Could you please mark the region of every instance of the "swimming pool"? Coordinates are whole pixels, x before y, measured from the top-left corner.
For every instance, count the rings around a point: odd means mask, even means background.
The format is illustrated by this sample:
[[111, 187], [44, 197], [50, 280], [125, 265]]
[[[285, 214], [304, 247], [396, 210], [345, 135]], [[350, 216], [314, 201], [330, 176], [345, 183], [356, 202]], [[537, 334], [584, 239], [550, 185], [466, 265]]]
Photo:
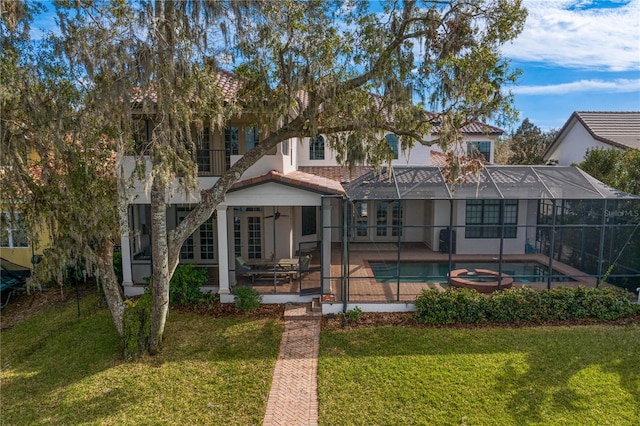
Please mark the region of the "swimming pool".
[[[425, 282], [430, 283], [446, 281], [449, 268], [449, 262], [406, 262], [400, 262], [400, 282]], [[524, 283], [529, 282], [546, 282], [548, 275], [548, 266], [535, 262], [503, 262], [502, 272], [514, 278], [514, 282]], [[383, 283], [398, 281], [397, 261], [370, 261], [369, 265], [376, 280]], [[452, 262], [452, 269], [487, 269], [498, 271], [499, 263], [483, 262]], [[553, 270], [552, 281], [557, 282], [571, 282], [575, 280]]]

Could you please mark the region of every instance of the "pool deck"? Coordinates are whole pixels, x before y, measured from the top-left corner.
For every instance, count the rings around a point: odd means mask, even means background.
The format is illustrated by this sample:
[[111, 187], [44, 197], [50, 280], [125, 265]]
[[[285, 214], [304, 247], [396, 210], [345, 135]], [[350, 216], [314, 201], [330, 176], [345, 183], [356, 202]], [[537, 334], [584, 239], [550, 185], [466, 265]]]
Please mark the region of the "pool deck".
[[[369, 266], [369, 261], [389, 261], [394, 262], [398, 260], [398, 253], [396, 244], [350, 244], [348, 271], [350, 275], [348, 292], [350, 302], [412, 302], [423, 289], [432, 288], [443, 290], [448, 287], [446, 280], [438, 283], [423, 283], [419, 282], [407, 283], [381, 283], [376, 281]], [[294, 294], [299, 292], [300, 284], [304, 287], [320, 286], [320, 264], [312, 264], [311, 272], [303, 277], [302, 281], [280, 282], [275, 286], [267, 282], [259, 283], [253, 287], [263, 294]], [[427, 262], [448, 262], [450, 255], [432, 251], [420, 243], [403, 243], [400, 257], [400, 261]], [[592, 287], [596, 285], [596, 279], [574, 268], [554, 260], [552, 269], [564, 275], [573, 276], [575, 282], [552, 282], [550, 286], [585, 286]], [[548, 256], [535, 253], [531, 254], [503, 255], [504, 262], [536, 262], [547, 266], [549, 262]], [[452, 254], [452, 260], [456, 262], [497, 262], [498, 255]], [[339, 277], [342, 271], [340, 246], [332, 249], [332, 260], [331, 273], [332, 277]], [[514, 282], [514, 287], [526, 286], [537, 289], [547, 289], [547, 282], [536, 282], [522, 283]], [[337, 300], [341, 300], [340, 279], [332, 279], [331, 290]], [[314, 256], [313, 261], [319, 262], [318, 258]]]

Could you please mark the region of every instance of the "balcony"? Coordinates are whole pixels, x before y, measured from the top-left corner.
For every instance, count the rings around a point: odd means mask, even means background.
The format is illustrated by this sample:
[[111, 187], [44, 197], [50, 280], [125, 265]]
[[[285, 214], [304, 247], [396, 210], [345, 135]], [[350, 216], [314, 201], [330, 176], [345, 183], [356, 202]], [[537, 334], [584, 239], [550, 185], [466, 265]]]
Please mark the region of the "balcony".
[[197, 150], [196, 160], [198, 167], [198, 176], [203, 177], [211, 177], [220, 176], [231, 167], [231, 158], [227, 151], [223, 149], [215, 150], [205, 149], [203, 150]]

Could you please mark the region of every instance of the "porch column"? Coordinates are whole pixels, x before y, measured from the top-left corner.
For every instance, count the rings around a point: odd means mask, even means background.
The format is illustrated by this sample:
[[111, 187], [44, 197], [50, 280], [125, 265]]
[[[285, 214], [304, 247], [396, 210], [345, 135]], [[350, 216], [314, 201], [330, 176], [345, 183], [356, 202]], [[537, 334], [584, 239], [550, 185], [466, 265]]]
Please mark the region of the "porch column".
[[128, 287], [133, 287], [131, 256], [131, 248], [129, 234], [128, 206], [125, 203], [125, 207], [119, 209], [121, 235], [120, 239], [122, 263], [123, 283], [122, 283], [125, 296], [128, 295]]
[[331, 222], [331, 199], [324, 199], [322, 204], [322, 273], [323, 281], [322, 286], [323, 292], [327, 292], [330, 290], [331, 264], [331, 237], [332, 233]]
[[219, 278], [219, 294], [230, 294], [229, 277], [228, 243], [227, 234], [227, 206], [219, 206], [216, 208], [217, 216], [217, 228], [218, 250]]

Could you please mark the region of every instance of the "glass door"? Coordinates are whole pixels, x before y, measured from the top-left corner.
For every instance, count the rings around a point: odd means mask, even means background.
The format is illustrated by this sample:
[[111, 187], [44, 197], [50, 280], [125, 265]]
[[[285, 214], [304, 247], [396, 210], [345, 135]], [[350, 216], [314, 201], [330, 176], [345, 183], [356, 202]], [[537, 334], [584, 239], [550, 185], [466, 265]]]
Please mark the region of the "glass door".
[[236, 256], [241, 256], [245, 259], [263, 259], [263, 238], [264, 238], [262, 226], [262, 208], [246, 207], [248, 208], [234, 208], [234, 248]]

